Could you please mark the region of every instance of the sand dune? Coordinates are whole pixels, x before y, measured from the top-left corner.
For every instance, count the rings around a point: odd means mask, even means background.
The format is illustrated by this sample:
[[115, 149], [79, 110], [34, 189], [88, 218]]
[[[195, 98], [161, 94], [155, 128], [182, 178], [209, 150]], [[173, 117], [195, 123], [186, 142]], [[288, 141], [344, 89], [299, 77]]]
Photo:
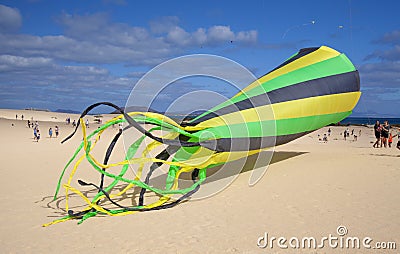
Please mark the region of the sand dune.
[[[349, 127], [363, 132], [357, 141], [350, 140], [344, 141], [341, 134], [346, 127], [331, 127], [333, 132], [327, 144], [318, 140], [318, 134], [322, 135], [328, 131], [324, 128], [283, 146], [277, 147], [266, 173], [254, 187], [248, 186], [252, 165], [251, 159], [245, 163], [245, 169], [233, 183], [221, 192], [208, 198], [186, 202], [171, 209], [118, 217], [99, 216], [88, 220], [78, 226], [75, 221], [69, 221], [44, 228], [43, 224], [65, 215], [63, 193], [56, 202], [51, 202], [60, 172], [81, 140], [79, 134], [65, 144], [60, 144], [61, 139], [71, 133], [74, 128], [64, 124], [65, 118], [77, 119], [78, 115], [47, 112], [0, 110], [0, 129], [2, 133], [1, 152], [1, 194], [2, 214], [1, 219], [1, 253], [76, 253], [80, 252], [115, 253], [343, 253], [397, 253], [400, 246], [400, 163], [400, 151], [395, 148], [371, 148], [374, 140], [372, 129], [365, 127]], [[267, 232], [269, 236], [290, 238], [314, 237], [319, 239], [330, 234], [338, 236], [336, 230], [339, 225], [347, 226], [347, 236], [373, 239], [371, 245], [378, 241], [397, 242], [397, 250], [347, 249], [332, 248], [326, 243], [324, 248], [308, 249], [279, 248], [275, 240], [273, 248], [268, 245], [265, 249], [257, 247], [257, 240]], [[39, 122], [43, 139], [34, 143], [32, 130], [19, 118], [22, 113], [26, 121], [32, 117]], [[117, 128], [110, 128], [102, 135], [96, 155], [102, 157]], [[100, 176], [84, 165], [78, 178], [97, 182]], [[60, 137], [49, 139], [47, 129], [56, 125], [60, 126]], [[123, 144], [119, 144], [112, 160], [120, 160], [124, 153]], [[92, 128], [99, 127], [90, 119]], [[73, 201], [75, 206], [79, 206], [78, 199]], [[17, 113], [19, 120], [14, 120]]]

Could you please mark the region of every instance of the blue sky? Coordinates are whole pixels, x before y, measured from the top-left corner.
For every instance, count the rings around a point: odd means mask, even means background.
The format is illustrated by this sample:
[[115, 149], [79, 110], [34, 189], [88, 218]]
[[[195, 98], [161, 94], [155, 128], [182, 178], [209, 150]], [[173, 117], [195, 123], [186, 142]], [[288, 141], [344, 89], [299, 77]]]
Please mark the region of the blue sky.
[[[99, 101], [110, 101], [123, 106], [131, 90], [140, 77], [157, 65], [169, 59], [188, 54], [214, 54], [234, 60], [249, 69], [256, 76], [260, 76], [277, 66], [301, 48], [326, 45], [345, 53], [360, 71], [362, 96], [354, 115], [383, 115], [400, 117], [400, 34], [399, 1], [364, 1], [360, 0], [310, 1], [136, 1], [113, 0], [93, 1], [16, 1], [0, 1], [0, 108], [22, 108], [31, 107], [55, 110], [61, 108], [80, 111], [90, 104]], [[223, 82], [187, 79], [176, 85], [177, 89], [165, 89], [165, 96], [161, 96], [155, 107], [160, 110], [177, 97], [190, 90], [209, 89], [229, 97], [237, 91]], [[192, 103], [181, 107], [197, 107]]]

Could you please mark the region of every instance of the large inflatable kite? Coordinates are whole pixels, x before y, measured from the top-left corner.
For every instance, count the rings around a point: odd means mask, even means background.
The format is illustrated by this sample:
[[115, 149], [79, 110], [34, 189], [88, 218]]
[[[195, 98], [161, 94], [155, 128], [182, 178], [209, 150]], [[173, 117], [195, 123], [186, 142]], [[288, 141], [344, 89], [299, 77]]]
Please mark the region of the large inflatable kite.
[[[180, 124], [161, 114], [146, 112], [125, 112], [112, 103], [102, 102], [90, 106], [82, 114], [78, 125], [73, 133], [62, 142], [70, 139], [81, 125], [83, 141], [65, 167], [60, 177], [54, 199], [58, 196], [65, 171], [76, 160], [68, 180], [64, 183], [67, 215], [44, 226], [72, 219], [80, 219], [79, 223], [98, 214], [104, 214], [114, 216], [130, 214], [145, 211], [169, 208], [188, 198], [197, 191], [207, 176], [207, 170], [213, 167], [270, 149], [275, 146], [284, 144], [327, 125], [338, 122], [350, 115], [360, 96], [360, 82], [358, 72], [350, 61], [345, 55], [325, 46], [315, 48], [302, 49], [279, 66], [248, 86], [230, 99], [193, 119], [185, 121]], [[89, 186], [97, 192], [90, 200], [82, 191], [70, 186], [79, 165], [85, 158], [93, 168], [100, 173], [100, 181], [98, 185], [78, 180], [79, 186]], [[108, 105], [118, 110], [121, 114], [87, 135], [83, 117], [98, 105]], [[143, 134], [140, 138], [128, 146], [124, 161], [109, 163], [109, 159], [117, 142], [125, 130], [135, 128]], [[102, 163], [92, 155], [92, 150], [95, 146], [102, 132], [111, 126], [122, 123], [127, 126], [115, 135], [109, 146]], [[168, 165], [169, 169], [164, 188], [156, 188], [150, 184], [152, 173], [162, 165]], [[72, 192], [81, 197], [88, 206], [80, 211], [69, 210], [68, 197]], [[134, 187], [141, 189], [133, 206], [122, 205], [120, 201], [125, 197], [128, 191]], [[190, 173], [193, 183], [190, 187], [180, 188], [178, 181], [182, 173]], [[145, 192], [152, 192], [160, 198], [154, 202], [145, 204]], [[140, 156], [135, 156], [137, 150], [146, 138], [153, 140], [146, 147]], [[126, 173], [130, 165], [137, 165], [136, 177], [129, 178]], [[156, 157], [149, 156], [150, 152], [161, 147], [165, 148]], [[146, 176], [142, 177], [143, 167], [151, 165]], [[145, 129], [142, 124], [152, 124], [153, 128]], [[157, 136], [158, 130], [163, 130], [163, 136]]]

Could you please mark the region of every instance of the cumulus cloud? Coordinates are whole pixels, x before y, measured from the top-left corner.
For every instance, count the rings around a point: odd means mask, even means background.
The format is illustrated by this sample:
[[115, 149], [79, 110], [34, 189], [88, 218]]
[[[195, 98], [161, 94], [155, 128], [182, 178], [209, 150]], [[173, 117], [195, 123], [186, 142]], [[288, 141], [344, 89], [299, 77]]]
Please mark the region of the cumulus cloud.
[[31, 107], [37, 107], [55, 109], [65, 107], [78, 110], [82, 110], [81, 103], [86, 105], [98, 101], [112, 101], [118, 104], [123, 105], [128, 96], [133, 85], [137, 79], [124, 76], [116, 76], [110, 73], [108, 69], [90, 65], [86, 66], [66, 65], [57, 64], [49, 58], [37, 57], [22, 57], [6, 55], [0, 56], [0, 84], [7, 88], [0, 90], [0, 100], [3, 106], [18, 108]]
[[0, 55], [0, 73], [2, 72], [19, 70], [28, 68], [31, 69], [35, 69], [40, 68], [47, 67], [51, 66], [53, 61], [51, 59], [43, 57], [24, 57], [9, 55]]
[[399, 44], [400, 42], [400, 30], [395, 30], [388, 33], [385, 33], [382, 37], [374, 41], [375, 43], [388, 44]]
[[381, 49], [379, 49], [368, 55], [364, 60], [379, 59], [380, 59], [384, 61], [400, 61], [400, 30], [395, 30], [385, 34], [380, 38], [377, 38], [379, 39], [373, 41], [373, 43], [381, 45]]
[[258, 34], [256, 30], [244, 31], [240, 31], [236, 33], [228, 26], [223, 26], [220, 25], [216, 26], [212, 26], [208, 29], [204, 28], [198, 28], [196, 31], [189, 33], [179, 26], [171, 27], [167, 34], [167, 41], [180, 46], [208, 46], [213, 47], [223, 45], [227, 45], [227, 43], [233, 42], [241, 44], [253, 44], [257, 43]]
[[[68, 13], [62, 13], [57, 19], [57, 23], [62, 27], [62, 33], [57, 35], [40, 35], [17, 33], [22, 23], [22, 18], [18, 10], [0, 4], [0, 84], [8, 88], [0, 92], [0, 101], [19, 108], [10, 94], [18, 95], [24, 101], [19, 104], [29, 101], [41, 108], [42, 103], [47, 103], [48, 107], [69, 101], [76, 93], [85, 104], [99, 100], [109, 100], [122, 103], [128, 95], [134, 83], [144, 73], [141, 71], [131, 72], [126, 75], [121, 74], [117, 75], [112, 73], [105, 67], [97, 67], [110, 65], [127, 66], [136, 66], [144, 68], [158, 64], [167, 59], [197, 47], [225, 47], [231, 40], [246, 46], [252, 43], [257, 43], [257, 30], [236, 31], [228, 26], [220, 25], [196, 28], [192, 30], [188, 30], [181, 26], [178, 17], [164, 17], [150, 22], [149, 27], [131, 25], [126, 23], [113, 22], [108, 13], [98, 13], [82, 15], [72, 15]], [[124, 1], [111, 1], [115, 3], [124, 3]], [[44, 96], [50, 94], [54, 96]]]
[[400, 61], [400, 44], [396, 45], [394, 45], [394, 46], [384, 50], [377, 50], [375, 51], [371, 54], [367, 56], [364, 60], [369, 60], [377, 58], [378, 59], [389, 61]]
[[7, 7], [9, 6], [1, 5], [0, 3], [0, 32], [2, 33], [6, 33], [15, 32], [21, 27], [22, 23], [22, 18], [18, 9]]
[[[382, 115], [384, 113], [390, 114], [394, 116], [398, 116], [398, 109], [400, 106], [400, 102], [398, 99], [400, 96], [400, 62], [391, 62], [385, 61], [383, 62], [377, 62], [364, 64], [358, 68], [360, 74], [362, 95], [355, 111], [358, 113], [366, 113]], [[376, 109], [375, 113], [370, 110], [372, 109]]]
[[361, 89], [363, 93], [357, 106], [355, 112], [359, 113], [377, 115], [381, 115], [385, 113], [392, 116], [398, 116], [398, 109], [400, 106], [400, 102], [398, 99], [400, 96], [400, 31], [396, 30], [387, 33], [372, 42], [378, 46], [379, 48], [364, 58], [365, 63], [358, 67], [360, 73], [361, 83]]
[[364, 87], [373, 87], [377, 89], [380, 87], [391, 88], [395, 88], [400, 89], [400, 62], [383, 62], [379, 63], [370, 63], [362, 65], [358, 68], [361, 76], [361, 82]]
[[155, 65], [170, 57], [181, 53], [190, 48], [202, 46], [214, 47], [223, 46], [232, 41], [245, 45], [257, 42], [257, 31], [253, 30], [235, 32], [228, 26], [214, 26], [207, 28], [199, 28], [191, 32], [186, 30], [178, 25], [179, 19], [175, 17], [167, 17], [151, 22], [150, 29], [143, 27], [132, 26], [122, 23], [113, 23], [108, 15], [104, 13], [97, 13], [89, 15], [72, 15], [64, 13], [57, 20], [64, 30], [64, 34], [39, 36], [24, 34], [12, 34], [0, 33], [0, 54], [5, 54], [28, 57], [44, 57], [53, 59], [57, 61], [65, 61], [81, 63], [106, 64], [114, 63], [140, 66]]

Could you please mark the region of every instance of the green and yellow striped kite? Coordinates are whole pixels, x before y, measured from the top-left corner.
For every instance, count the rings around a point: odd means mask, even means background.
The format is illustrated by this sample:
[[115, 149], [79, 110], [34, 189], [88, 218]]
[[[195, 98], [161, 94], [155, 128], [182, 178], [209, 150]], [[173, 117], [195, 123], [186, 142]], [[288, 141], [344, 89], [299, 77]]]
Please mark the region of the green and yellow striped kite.
[[[44, 226], [72, 219], [80, 219], [79, 223], [98, 214], [105, 214], [113, 216], [124, 215], [142, 211], [157, 210], [171, 207], [188, 198], [197, 191], [207, 176], [207, 169], [270, 149], [275, 146], [284, 144], [327, 125], [339, 122], [351, 114], [361, 95], [359, 73], [345, 55], [325, 46], [302, 49], [279, 66], [251, 84], [230, 99], [194, 118], [179, 124], [166, 116], [161, 114], [146, 112], [125, 112], [112, 103], [102, 102], [91, 105], [82, 113], [79, 123], [74, 132], [62, 142], [72, 138], [80, 124], [83, 132], [83, 141], [65, 167], [60, 177], [54, 199], [56, 199], [65, 173], [70, 164], [76, 160], [75, 164], [66, 183], [62, 185], [65, 189], [67, 215]], [[85, 159], [101, 174], [100, 185], [77, 180], [81, 186], [91, 186], [97, 190], [97, 194], [90, 199], [77, 189], [70, 185], [80, 163]], [[121, 114], [87, 136], [83, 117], [91, 110], [100, 105], [106, 105], [116, 108]], [[128, 147], [125, 160], [115, 163], [108, 162], [115, 145], [124, 131], [133, 127], [144, 134]], [[107, 150], [103, 162], [99, 162], [91, 153], [102, 132], [109, 127], [120, 123], [127, 123], [127, 127], [113, 138]], [[169, 165], [165, 188], [156, 188], [150, 185], [151, 174], [162, 165]], [[116, 201], [134, 187], [141, 189], [136, 206], [125, 206]], [[68, 196], [72, 192], [80, 196], [88, 206], [81, 211], [75, 212], [68, 208]], [[178, 181], [182, 173], [191, 173], [193, 184], [185, 188], [179, 188]], [[145, 192], [153, 192], [160, 197], [156, 202], [144, 204]], [[140, 156], [135, 156], [137, 150], [146, 137], [153, 140], [144, 150]], [[129, 165], [137, 165], [138, 169], [133, 180], [125, 177]], [[160, 146], [164, 148], [156, 157], [149, 157], [150, 152]], [[143, 168], [151, 163], [147, 176], [142, 178]], [[166, 135], [159, 137], [153, 134], [157, 130], [167, 131]], [[122, 183], [126, 184], [123, 189], [115, 193], [115, 187]], [[154, 128], [147, 130], [140, 124], [153, 124]], [[105, 187], [104, 177], [113, 180]], [[111, 172], [111, 168], [120, 168], [119, 173]]]

